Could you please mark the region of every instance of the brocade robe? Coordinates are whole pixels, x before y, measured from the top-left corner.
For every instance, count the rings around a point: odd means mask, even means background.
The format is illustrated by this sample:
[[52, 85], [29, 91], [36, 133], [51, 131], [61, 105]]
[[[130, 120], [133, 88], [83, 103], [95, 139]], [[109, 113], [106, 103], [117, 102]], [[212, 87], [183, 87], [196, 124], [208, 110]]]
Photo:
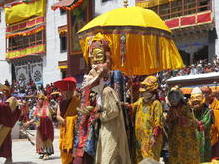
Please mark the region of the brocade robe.
[[[163, 142], [163, 137], [162, 133], [163, 125], [163, 109], [161, 104], [159, 100], [154, 100], [150, 101], [152, 102], [146, 103], [143, 102], [143, 98], [139, 98], [138, 101], [133, 104], [132, 103], [132, 107], [136, 113], [135, 120], [135, 126], [136, 144], [137, 162], [139, 162], [145, 158], [151, 158], [155, 160], [159, 161], [160, 157], [161, 150]], [[154, 136], [154, 130], [156, 129], [160, 129], [159, 135], [155, 137], [155, 141], [156, 140], [154, 145], [151, 144], [152, 137]]]

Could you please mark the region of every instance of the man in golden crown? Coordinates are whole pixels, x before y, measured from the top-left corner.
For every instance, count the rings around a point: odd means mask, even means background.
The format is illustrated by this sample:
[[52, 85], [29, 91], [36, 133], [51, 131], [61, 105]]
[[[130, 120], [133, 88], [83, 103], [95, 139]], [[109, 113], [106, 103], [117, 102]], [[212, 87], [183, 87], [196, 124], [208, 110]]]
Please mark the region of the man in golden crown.
[[196, 132], [197, 134], [197, 138], [199, 142], [200, 157], [200, 161], [203, 162], [207, 162], [211, 161], [211, 140], [210, 135], [211, 127], [213, 122], [212, 115], [212, 110], [209, 109], [205, 103], [205, 100], [202, 92], [200, 88], [198, 87], [197, 87], [193, 89], [191, 95], [190, 102], [189, 102], [193, 112], [195, 118], [198, 123], [198, 128]]

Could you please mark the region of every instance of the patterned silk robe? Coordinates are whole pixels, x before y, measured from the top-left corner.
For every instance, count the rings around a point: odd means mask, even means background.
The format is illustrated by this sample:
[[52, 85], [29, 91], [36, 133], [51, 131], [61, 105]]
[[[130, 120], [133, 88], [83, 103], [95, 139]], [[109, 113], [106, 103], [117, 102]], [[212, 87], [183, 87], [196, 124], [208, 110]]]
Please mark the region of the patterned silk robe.
[[[199, 143], [196, 137], [196, 134], [197, 124], [190, 109], [184, 105], [185, 106], [179, 107], [182, 109], [173, 109], [171, 108], [169, 113], [167, 117], [168, 128], [169, 150], [169, 164], [199, 164], [200, 162], [199, 149]], [[179, 115], [179, 117], [175, 117], [171, 111], [172, 110], [177, 110]]]
[[[138, 162], [144, 159], [145, 158], [151, 158], [155, 160], [159, 161], [163, 140], [162, 132], [163, 126], [163, 109], [161, 104], [159, 100], [155, 100], [150, 101], [152, 102], [146, 103], [143, 102], [143, 98], [139, 98], [139, 100], [133, 104], [132, 103], [132, 108], [134, 109], [136, 113], [135, 120], [135, 131], [137, 146], [136, 144], [137, 162]], [[151, 144], [152, 138], [154, 134], [154, 129], [159, 129], [161, 130], [158, 135], [158, 136], [155, 137], [155, 144]]]

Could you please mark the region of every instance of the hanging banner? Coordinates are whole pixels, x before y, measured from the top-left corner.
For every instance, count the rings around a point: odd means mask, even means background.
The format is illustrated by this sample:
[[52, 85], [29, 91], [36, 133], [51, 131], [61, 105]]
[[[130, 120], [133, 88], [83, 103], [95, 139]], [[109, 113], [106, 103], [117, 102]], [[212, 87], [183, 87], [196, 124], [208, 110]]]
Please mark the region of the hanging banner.
[[13, 24], [24, 20], [35, 16], [44, 16], [45, 14], [45, 12], [46, 0], [38, 0], [28, 3], [24, 3], [26, 2], [16, 4], [12, 6], [6, 7], [5, 8], [5, 18], [6, 24]]
[[59, 8], [66, 10], [73, 10], [78, 7], [82, 4], [84, 0], [62, 0], [56, 3], [51, 7], [53, 11], [54, 10], [55, 10]]
[[160, 5], [168, 3], [173, 1], [177, 1], [175, 0], [136, 0], [136, 6], [144, 7], [145, 8], [149, 8]]
[[17, 36], [27, 36], [35, 34], [41, 31], [45, 30], [45, 25], [40, 25], [42, 26], [38, 26], [34, 28], [26, 30], [26, 31], [19, 32], [13, 33], [8, 33], [6, 34], [6, 38], [9, 38]]
[[45, 22], [45, 18], [43, 17], [34, 17], [36, 18], [29, 19], [15, 24], [9, 25], [6, 27], [6, 33], [8, 33], [20, 31], [28, 29], [38, 25], [44, 24]]
[[30, 78], [29, 80], [29, 71], [27, 63], [26, 65], [16, 66], [15, 65], [16, 79], [21, 85], [24, 85], [29, 82]]
[[7, 52], [6, 57], [8, 59], [14, 59], [23, 57], [31, 55], [40, 55], [45, 53], [46, 52], [46, 48], [45, 44], [39, 44], [41, 45], [37, 45], [33, 46], [18, 50], [11, 51]]
[[38, 62], [40, 63], [32, 63], [30, 67], [31, 68], [31, 72], [30, 70], [32, 80], [38, 85], [43, 84], [43, 66], [42, 62]]

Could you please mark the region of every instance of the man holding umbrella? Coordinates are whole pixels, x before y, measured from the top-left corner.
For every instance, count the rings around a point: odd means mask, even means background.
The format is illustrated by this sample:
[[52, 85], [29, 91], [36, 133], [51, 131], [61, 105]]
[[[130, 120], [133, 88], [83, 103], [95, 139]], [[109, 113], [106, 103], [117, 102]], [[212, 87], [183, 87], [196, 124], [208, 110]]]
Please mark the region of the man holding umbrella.
[[57, 111], [57, 119], [60, 123], [61, 124], [60, 131], [60, 140], [59, 147], [61, 152], [61, 156], [62, 164], [68, 164], [72, 163], [73, 158], [72, 151], [73, 151], [74, 135], [75, 124], [77, 119], [77, 112], [76, 108], [79, 107], [80, 101], [79, 95], [78, 97], [75, 90], [76, 88], [76, 79], [73, 77], [68, 77], [62, 80], [58, 81], [57, 81], [53, 84], [61, 91], [63, 98], [63, 100], [61, 101]]

